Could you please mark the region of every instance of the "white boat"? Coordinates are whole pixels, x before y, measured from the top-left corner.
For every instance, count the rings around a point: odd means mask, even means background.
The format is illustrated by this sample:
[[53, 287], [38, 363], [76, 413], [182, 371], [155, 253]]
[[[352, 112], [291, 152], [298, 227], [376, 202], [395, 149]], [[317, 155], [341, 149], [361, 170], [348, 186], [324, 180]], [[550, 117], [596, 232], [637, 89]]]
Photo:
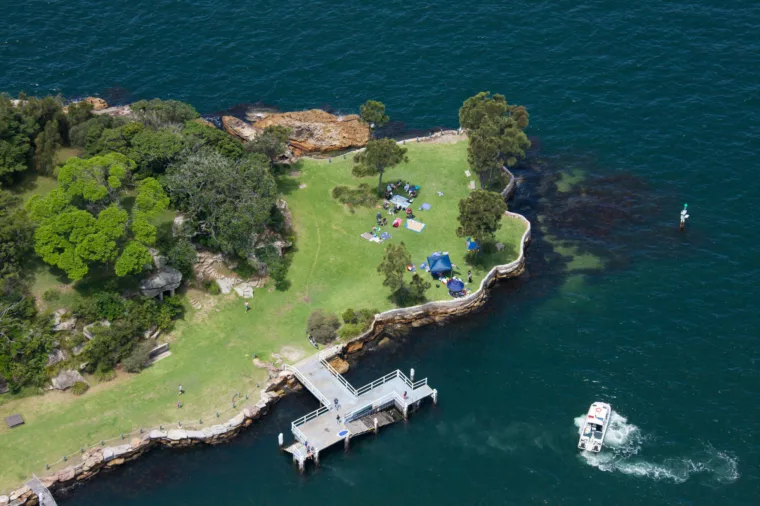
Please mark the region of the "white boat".
[[594, 452], [598, 452], [601, 450], [606, 433], [609, 426], [612, 412], [611, 405], [601, 402], [595, 402], [590, 407], [581, 431], [580, 439], [578, 445], [578, 449]]

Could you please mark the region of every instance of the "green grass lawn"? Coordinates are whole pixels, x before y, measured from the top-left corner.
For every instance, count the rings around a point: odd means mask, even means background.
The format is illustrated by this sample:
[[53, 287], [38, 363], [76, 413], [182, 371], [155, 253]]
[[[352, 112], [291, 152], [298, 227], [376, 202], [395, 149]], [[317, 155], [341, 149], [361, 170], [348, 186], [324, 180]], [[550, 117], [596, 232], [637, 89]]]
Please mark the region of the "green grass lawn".
[[[81, 397], [59, 392], [24, 398], [0, 396], [0, 418], [20, 412], [27, 424], [12, 430], [0, 426], [0, 491], [19, 484], [32, 473], [44, 473], [45, 462], [51, 462], [86, 445], [139, 428], [162, 424], [176, 426], [177, 419], [191, 420], [203, 417], [205, 423], [215, 423], [214, 411], [229, 407], [234, 393], [252, 391], [266, 379], [266, 373], [252, 365], [252, 353], [268, 361], [273, 353], [281, 353], [289, 362], [314, 351], [305, 338], [305, 323], [312, 309], [322, 308], [339, 314], [348, 307], [390, 309], [389, 293], [376, 269], [383, 256], [384, 244], [371, 243], [358, 236], [374, 226], [376, 209], [358, 208], [353, 212], [331, 199], [330, 190], [337, 184], [377, 183], [375, 178], [356, 179], [351, 176], [350, 154], [347, 160], [304, 160], [294, 167], [292, 175], [277, 179], [291, 210], [297, 239], [296, 250], [288, 275], [290, 287], [282, 292], [270, 287], [256, 290], [249, 313], [245, 313], [243, 300], [234, 295], [213, 297], [190, 289], [188, 296], [201, 302], [204, 307], [196, 312], [190, 308], [171, 336], [172, 356], [136, 375], [121, 374], [111, 382], [97, 384]], [[388, 171], [387, 180], [405, 179], [423, 187], [413, 209], [427, 201], [433, 209], [415, 213], [427, 226], [421, 234], [402, 228], [386, 227], [395, 242], [405, 241], [417, 265], [434, 251], [448, 251], [462, 275], [466, 276], [464, 239], [456, 237], [458, 201], [467, 195], [466, 142], [454, 144], [408, 144], [410, 163]], [[509, 262], [517, 257], [524, 226], [520, 221], [505, 218], [496, 238], [507, 246], [504, 251], [481, 258], [489, 267], [472, 267], [475, 288], [492, 264]], [[52, 272], [41, 268], [34, 289], [43, 291], [61, 281]], [[449, 298], [447, 290], [433, 284], [427, 295], [430, 300]], [[182, 410], [176, 409], [177, 387], [181, 383], [186, 391]], [[168, 224], [172, 216], [163, 217]]]

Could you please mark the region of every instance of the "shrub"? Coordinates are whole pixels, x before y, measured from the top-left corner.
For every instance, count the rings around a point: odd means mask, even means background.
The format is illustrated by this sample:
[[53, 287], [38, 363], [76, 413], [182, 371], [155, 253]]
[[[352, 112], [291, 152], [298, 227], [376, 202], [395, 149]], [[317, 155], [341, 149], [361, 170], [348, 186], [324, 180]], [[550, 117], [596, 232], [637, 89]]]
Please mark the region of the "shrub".
[[77, 382], [71, 387], [71, 391], [73, 394], [78, 396], [83, 394], [89, 389], [89, 385], [87, 383], [81, 382]]
[[52, 289], [49, 289], [44, 292], [42, 297], [44, 301], [48, 302], [52, 302], [58, 300], [59, 300], [61, 294], [59, 290], [50, 288]]
[[185, 279], [190, 279], [194, 274], [193, 264], [196, 262], [197, 257], [197, 253], [190, 242], [185, 239], [179, 239], [169, 250], [167, 253], [167, 259], [169, 264], [174, 267], [182, 273]]
[[147, 341], [143, 341], [137, 345], [129, 356], [121, 362], [127, 372], [136, 373], [143, 369], [150, 357], [150, 351], [154, 348], [154, 343]]
[[332, 193], [332, 198], [351, 207], [375, 207], [379, 201], [376, 190], [367, 184], [361, 184], [357, 187], [352, 187], [344, 185], [340, 185], [333, 188]]
[[307, 325], [307, 331], [315, 341], [321, 344], [327, 344], [336, 338], [336, 331], [340, 326], [337, 316], [332, 313], [326, 313], [320, 309], [313, 311], [309, 317]]
[[221, 291], [220, 286], [213, 280], [204, 280], [202, 284], [207, 293], [214, 295], [218, 295]]
[[95, 371], [94, 375], [98, 382], [107, 382], [113, 380], [116, 376], [116, 372], [112, 369], [99, 368]]
[[343, 340], [352, 338], [357, 336], [361, 334], [365, 329], [365, 323], [347, 323], [340, 328], [338, 332], [338, 336]]
[[349, 308], [349, 309], [345, 310], [342, 315], [342, 318], [345, 324], [353, 324], [357, 322], [357, 316], [353, 309]]
[[358, 311], [357, 316], [357, 321], [364, 323], [366, 329], [374, 318], [375, 314], [379, 313], [379, 310], [375, 308], [371, 309], [362, 309]]

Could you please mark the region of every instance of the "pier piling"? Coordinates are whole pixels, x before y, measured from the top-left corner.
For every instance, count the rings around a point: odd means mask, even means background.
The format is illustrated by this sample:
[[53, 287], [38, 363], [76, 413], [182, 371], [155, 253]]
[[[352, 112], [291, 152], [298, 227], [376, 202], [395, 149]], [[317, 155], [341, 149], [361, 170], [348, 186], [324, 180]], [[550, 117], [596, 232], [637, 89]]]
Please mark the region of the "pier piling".
[[283, 433], [279, 433], [278, 438], [278, 444], [281, 449], [284, 445], [284, 438]]
[[437, 389], [433, 389], [432, 396], [433, 401], [434, 405], [437, 405], [438, 396], [438, 392]]
[[379, 427], [378, 420], [379, 419], [375, 418], [373, 420], [374, 427], [374, 431], [376, 435], [378, 432]]

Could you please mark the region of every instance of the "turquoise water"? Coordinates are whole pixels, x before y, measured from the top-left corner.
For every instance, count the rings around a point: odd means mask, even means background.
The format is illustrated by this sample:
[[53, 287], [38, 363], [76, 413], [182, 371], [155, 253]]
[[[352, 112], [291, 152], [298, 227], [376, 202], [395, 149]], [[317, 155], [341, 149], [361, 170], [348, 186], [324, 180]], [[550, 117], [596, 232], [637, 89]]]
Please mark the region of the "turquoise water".
[[[384, 101], [399, 129], [456, 126], [458, 107], [465, 98], [481, 90], [499, 91], [531, 110], [530, 132], [539, 147], [510, 206], [537, 223], [525, 277], [502, 285], [482, 312], [448, 325], [414, 330], [400, 348], [366, 360], [349, 375], [357, 383], [397, 367], [414, 368], [442, 392], [438, 408], [424, 407], [411, 421], [323, 457], [323, 466], [301, 477], [276, 447], [276, 433], [285, 432], [291, 419], [316, 406], [308, 395], [294, 396], [280, 404], [270, 418], [229, 445], [212, 449], [160, 451], [79, 489], [65, 504], [294, 504], [307, 501], [419, 504], [755, 504], [760, 482], [760, 414], [758, 280], [757, 151], [760, 146], [760, 6], [753, 2], [717, 1], [482, 2], [456, 5], [438, 2], [231, 2], [227, 1], [119, 2], [67, 1], [12, 3], [3, 0], [0, 37], [0, 91], [103, 96], [113, 101], [158, 97], [184, 99], [209, 115], [246, 102], [261, 102], [287, 109], [322, 106], [349, 113], [368, 97]], [[594, 399], [609, 401], [617, 414], [608, 449], [595, 458], [578, 455], [576, 419]], [[557, 179], [562, 172], [586, 179], [565, 193], [557, 192]], [[677, 232], [678, 213], [685, 201], [691, 210], [687, 233]]]

